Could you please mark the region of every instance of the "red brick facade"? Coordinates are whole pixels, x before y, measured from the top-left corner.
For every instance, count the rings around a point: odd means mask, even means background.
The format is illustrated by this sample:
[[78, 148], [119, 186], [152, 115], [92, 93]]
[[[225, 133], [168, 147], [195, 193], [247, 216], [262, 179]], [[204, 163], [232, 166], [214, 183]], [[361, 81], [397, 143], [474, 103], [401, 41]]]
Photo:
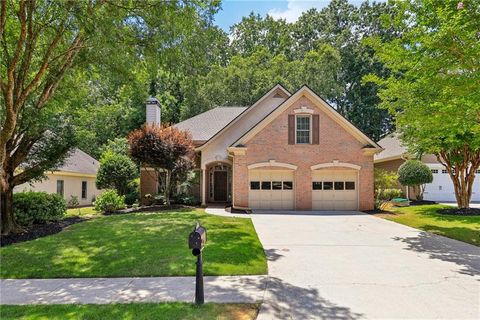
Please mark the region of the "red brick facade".
[[158, 184], [157, 179], [157, 175], [154, 171], [150, 169], [142, 168], [140, 175], [140, 188], [141, 202], [142, 204], [146, 204], [145, 195], [148, 194], [155, 195], [157, 194]]
[[[204, 141], [204, 145], [197, 147], [200, 184], [197, 189], [200, 190], [202, 203], [206, 205], [213, 198], [209, 195], [210, 183], [209, 168], [214, 164], [222, 163], [232, 167], [232, 202], [235, 207], [249, 207], [249, 192], [254, 197], [261, 195], [253, 190], [259, 190], [256, 186], [250, 192], [249, 170], [269, 170], [273, 169], [290, 170], [293, 174], [293, 193], [281, 187], [283, 193], [269, 194], [261, 191], [265, 198], [260, 199], [262, 208], [273, 207], [268, 202], [280, 194], [281, 207], [299, 210], [312, 210], [312, 192], [314, 199], [315, 207], [326, 211], [329, 206], [341, 211], [350, 200], [349, 209], [370, 210], [374, 208], [374, 188], [373, 153], [381, 151], [380, 147], [346, 121], [342, 119], [307, 88], [303, 88], [286, 98], [275, 98], [274, 92], [264, 95], [265, 99], [276, 99], [281, 101], [266, 100], [252, 106], [251, 113], [247, 110], [241, 118], [230, 127], [226, 126], [224, 131], [219, 132], [209, 140]], [[311, 115], [311, 144], [295, 144], [295, 133], [290, 132], [289, 144], [289, 116], [291, 130], [297, 118], [291, 116], [300, 114]], [[342, 193], [343, 187], [335, 188], [335, 193], [329, 193], [330, 198], [323, 198], [327, 193], [312, 191], [312, 176], [319, 182], [322, 176], [327, 177], [325, 182], [351, 182], [356, 179], [355, 189], [350, 188], [348, 192]], [[148, 193], [155, 194], [157, 190], [157, 180], [153, 172], [142, 170], [141, 177], [141, 197]], [[292, 178], [290, 174], [286, 173], [287, 178], [282, 182], [289, 182]], [[252, 206], [258, 206], [257, 199], [252, 199]], [[269, 171], [262, 171], [266, 176], [275, 174]], [[254, 112], [268, 107], [268, 112]], [[283, 95], [287, 95], [287, 91], [277, 88]], [[330, 206], [331, 197], [337, 202]], [[348, 195], [352, 198], [346, 199], [341, 195]], [[354, 198], [351, 190], [357, 191]], [[333, 170], [343, 170], [336, 173]], [[257, 124], [266, 115], [265, 119]], [[284, 205], [283, 201], [289, 202]]]
[[[245, 155], [235, 154], [233, 164], [234, 206], [243, 207], [248, 207], [248, 165], [273, 160], [277, 162], [292, 164], [298, 167], [295, 171], [295, 210], [311, 210], [312, 206], [311, 190], [312, 180], [312, 173], [311, 166], [324, 163], [331, 163], [335, 160], [341, 163], [346, 163], [360, 166], [358, 182], [359, 198], [359, 210], [372, 210], [374, 206], [373, 163], [373, 155], [364, 155], [364, 145], [350, 133], [323, 111], [318, 108], [306, 97], [302, 97], [266, 126], [245, 144], [246, 150]], [[288, 114], [294, 114], [294, 109], [298, 109], [302, 106], [314, 110], [314, 114], [319, 114], [320, 137], [318, 145], [310, 144], [304, 145], [288, 144]]]

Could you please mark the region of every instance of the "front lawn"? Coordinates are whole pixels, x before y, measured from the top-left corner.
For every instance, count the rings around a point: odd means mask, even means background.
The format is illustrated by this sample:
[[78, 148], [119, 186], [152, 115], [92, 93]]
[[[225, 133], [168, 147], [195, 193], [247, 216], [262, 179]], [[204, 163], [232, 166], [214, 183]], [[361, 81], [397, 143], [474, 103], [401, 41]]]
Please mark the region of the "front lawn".
[[91, 206], [89, 207], [71, 208], [67, 209], [67, 211], [65, 215], [65, 217], [79, 216], [80, 217], [86, 216], [99, 215], [99, 212], [96, 211], [94, 207]]
[[1, 278], [55, 278], [78, 277], [110, 277], [191, 276], [195, 274], [195, 259], [188, 248], [187, 238], [197, 221], [207, 228], [207, 245], [204, 251], [204, 271], [206, 275], [230, 275], [267, 274], [267, 266], [265, 254], [250, 219], [224, 217], [209, 215], [199, 210], [179, 210], [154, 213], [144, 213], [103, 216], [84, 222], [72, 225], [57, 234], [0, 248], [1, 268]]
[[146, 319], [162, 319], [169, 320], [182, 319], [200, 320], [215, 319], [252, 320], [256, 318], [259, 306], [255, 304], [206, 304], [202, 306], [196, 306], [192, 304], [180, 303], [162, 303], [158, 304], [148, 303], [133, 303], [130, 304], [88, 305], [49, 305], [3, 306], [0, 307], [1, 316], [2, 320], [18, 319], [27, 320], [34, 320], [47, 319], [51, 320], [76, 319], [102, 320], [117, 319], [133, 319], [137, 320]]
[[388, 210], [392, 213], [384, 214], [377, 214], [377, 216], [432, 233], [463, 241], [480, 247], [480, 216], [462, 216], [438, 214], [436, 210], [452, 207], [441, 205], [420, 205], [422, 206], [398, 207], [393, 207]]

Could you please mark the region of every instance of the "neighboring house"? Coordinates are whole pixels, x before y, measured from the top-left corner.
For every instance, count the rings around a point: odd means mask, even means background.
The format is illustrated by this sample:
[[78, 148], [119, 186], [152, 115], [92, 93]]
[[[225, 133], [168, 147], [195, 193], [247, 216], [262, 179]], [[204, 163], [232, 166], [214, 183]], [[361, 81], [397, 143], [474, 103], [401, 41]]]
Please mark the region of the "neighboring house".
[[[421, 160], [431, 169], [433, 175], [433, 179], [432, 183], [426, 185], [423, 199], [440, 202], [456, 202], [456, 200], [453, 183], [445, 167], [439, 163], [434, 155], [428, 154], [423, 156]], [[408, 154], [407, 149], [401, 142], [396, 134], [390, 134], [377, 143], [385, 150], [375, 155], [374, 160], [375, 164], [375, 168], [380, 168], [389, 171], [397, 171], [400, 165], [404, 163], [406, 159], [412, 159], [416, 157]], [[474, 202], [480, 201], [480, 170], [477, 170], [472, 195], [471, 201]], [[409, 198], [414, 199], [415, 195], [410, 187], [408, 191], [405, 187], [400, 186], [407, 194]]]
[[[292, 94], [278, 84], [250, 107], [219, 107], [203, 113], [175, 125], [178, 129], [187, 130], [192, 134], [196, 148], [198, 184], [194, 187], [203, 205], [218, 203], [232, 203], [235, 208], [299, 210], [369, 210], [374, 208], [373, 155], [383, 149], [344, 118], [321, 98], [306, 86]], [[142, 196], [148, 193], [157, 193], [159, 184], [153, 170], [144, 167], [141, 172], [141, 190]], [[159, 112], [152, 112], [156, 101], [150, 100], [147, 105], [147, 122], [160, 123]]]
[[23, 184], [16, 187], [14, 192], [29, 191], [41, 191], [49, 193], [56, 193], [62, 195], [64, 199], [68, 202], [72, 196], [78, 197], [79, 205], [91, 205], [95, 198], [101, 192], [95, 186], [96, 175], [99, 165], [98, 161], [79, 149], [75, 149], [66, 160], [63, 166], [54, 171], [45, 172], [46, 178], [41, 181]]

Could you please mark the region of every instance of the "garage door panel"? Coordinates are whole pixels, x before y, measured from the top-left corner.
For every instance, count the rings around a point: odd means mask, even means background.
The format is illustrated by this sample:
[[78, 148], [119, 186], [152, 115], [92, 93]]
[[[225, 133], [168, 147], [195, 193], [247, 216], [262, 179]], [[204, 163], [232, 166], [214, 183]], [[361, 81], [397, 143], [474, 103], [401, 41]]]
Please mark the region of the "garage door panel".
[[[428, 165], [433, 171], [433, 182], [425, 185], [424, 199], [427, 200], [442, 202], [456, 202], [456, 199], [454, 190], [453, 183], [445, 168], [437, 165]], [[474, 182], [472, 193], [471, 201], [476, 202], [480, 201], [480, 173], [477, 173]]]
[[[320, 187], [320, 190], [314, 190], [312, 185], [312, 210], [358, 210], [358, 194], [357, 171], [351, 170], [318, 170], [312, 172], [312, 181], [317, 183], [317, 188]], [[354, 190], [350, 190], [353, 186]]]
[[[250, 170], [249, 175], [249, 182], [256, 181], [260, 181], [260, 189], [255, 190], [249, 189], [249, 207], [253, 209], [264, 209], [275, 210], [286, 209], [290, 210], [294, 208], [294, 195], [293, 184], [294, 172], [292, 171], [278, 170]], [[263, 189], [262, 185], [266, 186], [269, 185], [269, 189]], [[287, 188], [292, 184], [292, 189]], [[265, 185], [261, 183], [265, 181]]]

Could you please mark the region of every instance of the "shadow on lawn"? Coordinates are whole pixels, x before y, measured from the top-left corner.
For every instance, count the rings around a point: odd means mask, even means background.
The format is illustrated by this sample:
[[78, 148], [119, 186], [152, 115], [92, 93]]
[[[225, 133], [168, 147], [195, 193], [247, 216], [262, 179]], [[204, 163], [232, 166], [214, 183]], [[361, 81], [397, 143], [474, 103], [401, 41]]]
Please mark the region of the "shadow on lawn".
[[[420, 232], [418, 236], [408, 237], [395, 237], [393, 239], [407, 244], [407, 250], [411, 250], [416, 252], [428, 254], [431, 259], [437, 259], [448, 262], [454, 263], [460, 267], [459, 273], [477, 277], [480, 273], [480, 252], [479, 248], [473, 245], [444, 237], [437, 236], [428, 232]], [[448, 229], [451, 233], [451, 228], [443, 228], [436, 226], [425, 226], [425, 228], [440, 234]], [[462, 228], [453, 228], [456, 229], [464, 229]], [[458, 230], [458, 232], [462, 232], [462, 230]]]

